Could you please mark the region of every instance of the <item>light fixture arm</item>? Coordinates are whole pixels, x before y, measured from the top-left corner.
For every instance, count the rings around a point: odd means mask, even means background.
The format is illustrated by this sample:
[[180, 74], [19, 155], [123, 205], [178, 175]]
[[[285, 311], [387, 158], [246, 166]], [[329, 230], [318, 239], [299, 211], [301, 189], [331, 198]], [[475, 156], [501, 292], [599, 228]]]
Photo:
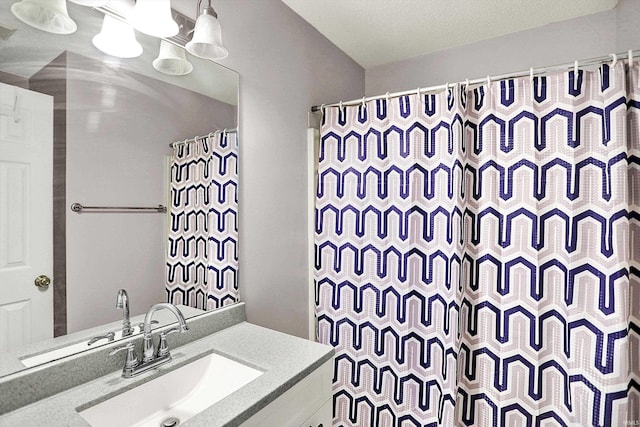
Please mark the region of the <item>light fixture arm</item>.
[[[216, 18], [217, 19], [218, 18], [217, 14], [211, 5], [211, 0], [208, 0], [208, 6], [203, 9], [202, 14], [207, 14], [212, 16]], [[201, 15], [201, 5], [203, 0], [198, 0], [196, 18]]]

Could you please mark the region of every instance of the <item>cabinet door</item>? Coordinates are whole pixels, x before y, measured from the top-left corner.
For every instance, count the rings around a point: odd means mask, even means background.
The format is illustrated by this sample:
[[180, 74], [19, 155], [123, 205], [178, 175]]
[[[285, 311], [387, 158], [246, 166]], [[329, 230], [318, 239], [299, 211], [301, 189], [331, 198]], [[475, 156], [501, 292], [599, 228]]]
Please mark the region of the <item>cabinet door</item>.
[[[315, 414], [331, 397], [332, 375], [333, 361], [329, 360], [324, 364], [278, 397], [267, 406], [256, 413], [240, 426], [245, 427], [264, 427], [268, 426], [287, 427], [298, 427]], [[324, 427], [331, 427], [331, 424], [325, 424]]]
[[319, 410], [303, 423], [300, 427], [332, 427], [332, 416], [333, 418], [332, 409], [332, 400], [334, 399], [329, 399]]

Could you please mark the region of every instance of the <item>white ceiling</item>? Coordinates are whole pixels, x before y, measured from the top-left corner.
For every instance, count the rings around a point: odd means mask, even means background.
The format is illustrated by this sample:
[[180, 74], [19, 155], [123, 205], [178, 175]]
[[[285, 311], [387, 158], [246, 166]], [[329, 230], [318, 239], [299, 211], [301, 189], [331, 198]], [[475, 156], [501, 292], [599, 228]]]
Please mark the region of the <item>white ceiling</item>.
[[618, 0], [281, 0], [352, 58], [365, 68], [396, 61], [544, 25], [555, 22], [609, 10], [615, 7]]

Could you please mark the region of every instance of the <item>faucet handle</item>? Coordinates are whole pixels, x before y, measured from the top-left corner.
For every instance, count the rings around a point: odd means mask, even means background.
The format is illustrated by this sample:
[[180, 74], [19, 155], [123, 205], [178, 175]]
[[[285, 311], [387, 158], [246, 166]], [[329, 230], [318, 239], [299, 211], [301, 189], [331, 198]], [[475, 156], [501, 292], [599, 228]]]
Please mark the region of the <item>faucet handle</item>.
[[155, 357], [161, 357], [169, 355], [169, 350], [166, 338], [168, 335], [179, 332], [181, 331], [178, 327], [174, 327], [159, 333], [159, 338], [158, 349]]
[[108, 343], [114, 340], [115, 338], [115, 333], [113, 332], [109, 332], [104, 335], [94, 337], [89, 340], [87, 344], [89, 346], [102, 339], [107, 339]]
[[133, 342], [130, 342], [125, 345], [114, 348], [108, 355], [114, 355], [122, 351], [126, 350], [127, 354], [123, 371], [123, 375], [125, 370], [135, 368], [139, 363], [135, 350], [135, 346]]
[[[144, 332], [144, 322], [142, 322], [138, 324], [140, 331], [140, 333]], [[157, 324], [160, 322], [157, 320], [151, 320], [150, 324]]]

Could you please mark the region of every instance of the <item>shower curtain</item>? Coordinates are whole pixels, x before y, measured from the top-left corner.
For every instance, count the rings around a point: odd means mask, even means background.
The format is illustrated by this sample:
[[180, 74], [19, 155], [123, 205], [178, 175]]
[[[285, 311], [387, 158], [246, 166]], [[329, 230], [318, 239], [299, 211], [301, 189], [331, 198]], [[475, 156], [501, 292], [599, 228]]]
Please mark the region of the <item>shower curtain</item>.
[[335, 426], [609, 426], [640, 425], [640, 91], [639, 68], [620, 61], [597, 68], [491, 82], [473, 89], [457, 84], [438, 94], [420, 94], [370, 101], [357, 106], [326, 108], [323, 114], [316, 205], [315, 277], [319, 341], [335, 347], [333, 390]]
[[237, 273], [238, 269], [237, 245], [238, 239], [238, 146], [236, 132], [214, 132], [205, 137], [194, 138], [196, 142], [175, 144], [171, 161], [170, 206], [170, 218], [167, 255], [166, 295], [169, 303], [182, 304], [205, 310], [212, 310], [238, 301]]

